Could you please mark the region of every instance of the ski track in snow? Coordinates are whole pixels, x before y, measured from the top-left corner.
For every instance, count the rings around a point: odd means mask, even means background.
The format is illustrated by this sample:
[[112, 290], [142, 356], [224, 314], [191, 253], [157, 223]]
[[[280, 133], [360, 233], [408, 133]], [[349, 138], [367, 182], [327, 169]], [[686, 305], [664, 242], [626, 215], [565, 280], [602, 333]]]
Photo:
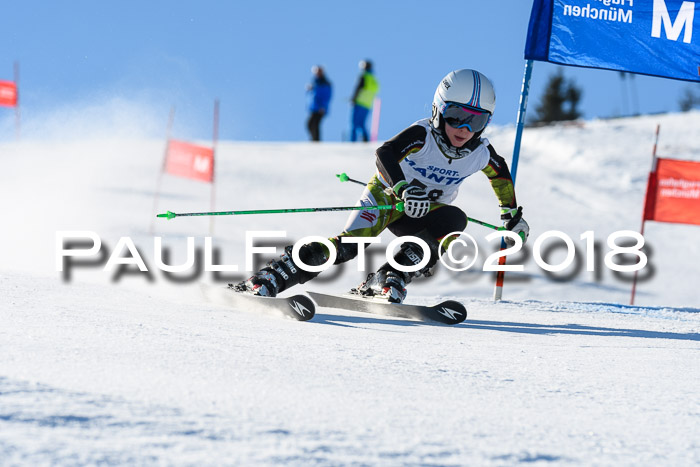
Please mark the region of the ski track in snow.
[[19, 275], [2, 279], [3, 290], [14, 290], [0, 337], [3, 360], [0, 366], [0, 456], [14, 463], [144, 463], [301, 465], [358, 464], [426, 464], [599, 463], [688, 465], [697, 461], [698, 382], [696, 373], [700, 317], [697, 309], [631, 307], [601, 303], [507, 301], [500, 304], [461, 297], [471, 311], [467, 323], [453, 327], [320, 308], [312, 322], [301, 323], [189, 300], [180, 302], [108, 285], [69, 286], [47, 278], [37, 287], [36, 277]]
[[[455, 327], [321, 308], [311, 322], [302, 323], [206, 301], [198, 286], [212, 277], [176, 282], [157, 272], [116, 276], [93, 266], [76, 268], [66, 281], [55, 269], [55, 231], [94, 230], [111, 249], [120, 236], [130, 236], [152, 267], [151, 205], [162, 142], [95, 141], [3, 143], [0, 184], [15, 196], [0, 201], [10, 228], [2, 229], [0, 280], [0, 465], [166, 464], [189, 465], [693, 465], [700, 463], [700, 333], [700, 298], [693, 286], [700, 278], [696, 226], [647, 224], [654, 274], [638, 286], [637, 305], [628, 305], [630, 283], [608, 273], [578, 272], [571, 280], [553, 281], [528, 262], [524, 273], [507, 275], [505, 300], [493, 304], [491, 274], [438, 272], [432, 280], [410, 284], [408, 302], [426, 304], [449, 298], [463, 301], [470, 312], [467, 321]], [[660, 155], [700, 160], [700, 145], [686, 138], [700, 125], [700, 112], [526, 130], [517, 191], [534, 236], [556, 227], [577, 241], [580, 232], [595, 230], [598, 241], [617, 229], [638, 229], [653, 129], [661, 121]], [[346, 170], [353, 179], [370, 177], [373, 145], [221, 143], [217, 165], [221, 208], [241, 209], [353, 204], [361, 188], [338, 184], [333, 175]], [[245, 230], [288, 230], [288, 239], [335, 233], [345, 214], [217, 219], [214, 240], [225, 263], [241, 264]], [[208, 206], [208, 186], [169, 177], [164, 181], [159, 210], [195, 211]], [[207, 219], [178, 219], [155, 226], [176, 262], [184, 262], [184, 237], [208, 235]], [[474, 177], [466, 183], [458, 201], [474, 217], [486, 220], [498, 217], [487, 183]], [[363, 278], [352, 264], [334, 275], [329, 273], [293, 291], [343, 292]], [[506, 155], [513, 129], [494, 127], [487, 137]], [[318, 176], [315, 192], [288, 188], [292, 180]], [[242, 155], [271, 163], [240, 165]], [[30, 215], [32, 206], [42, 206], [42, 216]], [[56, 177], [66, 165], [75, 171]], [[484, 233], [479, 227], [469, 226], [471, 234]], [[31, 180], [16, 175], [32, 171]]]

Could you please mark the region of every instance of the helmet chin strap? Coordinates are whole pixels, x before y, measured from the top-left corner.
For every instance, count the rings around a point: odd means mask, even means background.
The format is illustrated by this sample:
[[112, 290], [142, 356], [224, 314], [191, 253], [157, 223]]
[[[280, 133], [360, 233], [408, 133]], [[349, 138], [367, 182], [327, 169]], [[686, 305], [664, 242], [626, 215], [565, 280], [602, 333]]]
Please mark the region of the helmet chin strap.
[[448, 163], [450, 163], [454, 160], [462, 159], [471, 153], [471, 149], [466, 147], [469, 145], [469, 141], [463, 148], [457, 148], [450, 143], [448, 138], [443, 129], [438, 129], [432, 128], [431, 132], [436, 143], [445, 158], [448, 159]]
[[480, 137], [481, 135], [485, 130], [485, 128], [481, 130], [475, 133], [474, 133], [473, 137], [465, 144], [469, 144], [473, 141], [477, 141]]

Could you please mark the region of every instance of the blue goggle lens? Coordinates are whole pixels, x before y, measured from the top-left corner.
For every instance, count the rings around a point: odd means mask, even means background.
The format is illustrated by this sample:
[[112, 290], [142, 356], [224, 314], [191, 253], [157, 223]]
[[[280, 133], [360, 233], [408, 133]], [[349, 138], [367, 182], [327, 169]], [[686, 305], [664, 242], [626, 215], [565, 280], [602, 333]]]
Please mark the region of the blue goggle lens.
[[447, 124], [456, 129], [465, 127], [471, 132], [475, 133], [484, 129], [489, 122], [491, 117], [490, 113], [455, 104], [448, 104], [442, 112], [442, 116]]

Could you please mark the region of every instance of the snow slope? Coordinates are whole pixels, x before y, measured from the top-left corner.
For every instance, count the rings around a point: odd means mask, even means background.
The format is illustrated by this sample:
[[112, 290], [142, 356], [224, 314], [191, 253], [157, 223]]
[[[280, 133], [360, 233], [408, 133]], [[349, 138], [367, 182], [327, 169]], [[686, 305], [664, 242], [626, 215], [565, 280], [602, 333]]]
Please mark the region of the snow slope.
[[[617, 277], [599, 263], [595, 272], [568, 270], [551, 279], [533, 261], [531, 248], [517, 259], [526, 271], [508, 274], [503, 303], [492, 303], [493, 276], [476, 268], [458, 275], [442, 269], [433, 279], [411, 283], [408, 301], [427, 304], [442, 296], [462, 300], [469, 308], [469, 320], [456, 328], [321, 308], [312, 322], [300, 323], [228, 308], [204, 301], [198, 284], [217, 282], [210, 272], [176, 282], [155, 268], [152, 227], [170, 250], [173, 264], [185, 261], [187, 236], [201, 249], [211, 226], [207, 218], [153, 219], [154, 194], [164, 143], [138, 134], [111, 138], [93, 132], [82, 137], [0, 144], [3, 225], [0, 252], [0, 464], [89, 464], [93, 463], [207, 465], [511, 465], [515, 464], [696, 465], [700, 460], [698, 334], [700, 318], [698, 226], [647, 223], [645, 237], [651, 249], [650, 268], [642, 273], [635, 306], [629, 306], [630, 276]], [[638, 230], [655, 126], [661, 124], [659, 156], [700, 161], [700, 112], [526, 129], [517, 181], [518, 197], [532, 230], [529, 245], [542, 233], [555, 229], [570, 235], [584, 259], [583, 232], [592, 231], [603, 255], [607, 236], [619, 230]], [[373, 145], [223, 142], [218, 146], [216, 208], [228, 210], [353, 205], [362, 187], [337, 182], [337, 172], [365, 181], [373, 172]], [[215, 218], [213, 240], [221, 263], [245, 266], [245, 231], [286, 230], [287, 237], [269, 242], [280, 246], [308, 235], [332, 236], [343, 227], [344, 212]], [[69, 278], [56, 270], [56, 231], [95, 231], [110, 255], [121, 236], [132, 239], [151, 272], [118, 274], [94, 265], [71, 268]], [[209, 211], [209, 185], [165, 176], [156, 211]], [[499, 213], [486, 179], [478, 174], [464, 184], [457, 202], [471, 217], [495, 223]], [[342, 292], [364, 277], [354, 262], [299, 289]], [[514, 137], [513, 128], [493, 127], [486, 136], [509, 161]], [[490, 231], [473, 223], [468, 229], [485, 251], [493, 246], [483, 239]], [[368, 262], [377, 267], [383, 252], [378, 248]], [[228, 273], [234, 281], [247, 273]]]

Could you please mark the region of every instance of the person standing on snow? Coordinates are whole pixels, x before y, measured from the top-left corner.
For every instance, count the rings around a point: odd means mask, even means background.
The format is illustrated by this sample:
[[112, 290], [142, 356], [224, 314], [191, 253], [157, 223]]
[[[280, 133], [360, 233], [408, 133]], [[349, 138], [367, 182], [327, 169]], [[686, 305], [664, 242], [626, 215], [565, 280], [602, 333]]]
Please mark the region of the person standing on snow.
[[[431, 118], [419, 120], [379, 147], [376, 152], [376, 173], [366, 186], [358, 205], [371, 206], [404, 204], [404, 211], [388, 210], [353, 211], [342, 233], [330, 239], [337, 252], [335, 265], [357, 257], [357, 245], [341, 242], [342, 237], [375, 237], [387, 229], [397, 236], [414, 236], [426, 242], [429, 247], [429, 261], [417, 272], [402, 272], [387, 262], [352, 292], [397, 303], [402, 303], [406, 296], [406, 285], [415, 277], [430, 274], [439, 257], [467, 226], [467, 215], [458, 207], [450, 204], [457, 196], [459, 186], [471, 175], [480, 171], [488, 177], [499, 204], [505, 228], [519, 234], [524, 242], [529, 234], [529, 226], [522, 217], [522, 208], [517, 205], [512, 179], [507, 164], [482, 134], [493, 115], [496, 101], [493, 85], [486, 76], [475, 70], [461, 69], [450, 73], [442, 79], [434, 94]], [[273, 296], [295, 285], [307, 282], [320, 273], [302, 270], [292, 259], [292, 246], [288, 246], [280, 259], [269, 262], [267, 266], [245, 281], [232, 286], [233, 290], [264, 296]], [[305, 265], [314, 266], [324, 265], [330, 256], [329, 250], [322, 242], [311, 242], [299, 248], [299, 257]], [[417, 243], [405, 242], [394, 256], [395, 263], [404, 266], [416, 266], [423, 260], [425, 253]], [[506, 236], [506, 241], [510, 246], [515, 242]]]
[[372, 108], [374, 99], [379, 90], [379, 83], [373, 73], [373, 66], [371, 61], [367, 60], [363, 60], [359, 62], [361, 73], [352, 98], [351, 99], [353, 105], [351, 119], [351, 129], [350, 140], [354, 142], [357, 141], [358, 133], [361, 133], [362, 140], [366, 142], [370, 140], [369, 139], [366, 123], [369, 112]]
[[307, 121], [307, 126], [310, 136], [311, 141], [321, 141], [320, 125], [321, 121], [328, 113], [332, 90], [331, 84], [326, 77], [323, 67], [317, 65], [312, 68], [313, 79], [312, 83], [307, 86], [307, 91], [309, 94], [310, 100], [309, 107], [310, 115]]

